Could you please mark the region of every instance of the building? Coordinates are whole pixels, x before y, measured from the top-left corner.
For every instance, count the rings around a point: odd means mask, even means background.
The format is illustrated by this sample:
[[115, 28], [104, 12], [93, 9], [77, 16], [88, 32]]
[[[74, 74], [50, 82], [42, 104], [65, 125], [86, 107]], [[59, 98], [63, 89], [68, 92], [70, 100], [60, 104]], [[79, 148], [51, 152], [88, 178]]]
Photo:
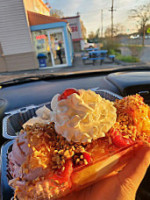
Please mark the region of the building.
[[76, 52], [84, 49], [84, 41], [82, 36], [81, 25], [80, 20], [80, 16], [78, 13], [77, 16], [68, 17], [62, 18], [66, 20], [67, 20], [71, 29], [72, 34], [72, 38], [73, 42], [74, 51], [76, 51]]
[[49, 8], [44, 4], [42, 0], [23, 0], [24, 4], [25, 11], [29, 11], [34, 12], [45, 15], [50, 16], [50, 8]]
[[61, 19], [55, 18], [50, 16], [50, 9], [44, 4], [42, 0], [17, 0], [9, 1], [1, 0], [0, 7], [0, 66], [0, 72], [5, 72], [26, 70], [43, 68], [47, 67], [68, 66], [72, 65], [73, 54], [73, 50], [71, 36], [69, 30], [67, 21]]
[[42, 56], [42, 58], [45, 54], [46, 58], [46, 63], [40, 63], [40, 67], [45, 67], [45, 64], [49, 67], [54, 67], [58, 66], [61, 67], [66, 66], [70, 66], [72, 65], [73, 55], [73, 48], [71, 34], [68, 24], [66, 20], [53, 17], [51, 17], [28, 11], [27, 13], [28, 15], [28, 20], [30, 27], [31, 33], [36, 55], [36, 57]]

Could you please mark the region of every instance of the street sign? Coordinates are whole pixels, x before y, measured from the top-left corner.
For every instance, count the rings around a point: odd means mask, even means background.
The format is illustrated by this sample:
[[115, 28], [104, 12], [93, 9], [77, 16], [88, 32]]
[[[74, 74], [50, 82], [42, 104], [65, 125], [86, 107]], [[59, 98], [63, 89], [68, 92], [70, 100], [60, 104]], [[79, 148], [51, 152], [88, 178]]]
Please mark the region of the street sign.
[[147, 33], [150, 33], [150, 28], [148, 28], [147, 31]]

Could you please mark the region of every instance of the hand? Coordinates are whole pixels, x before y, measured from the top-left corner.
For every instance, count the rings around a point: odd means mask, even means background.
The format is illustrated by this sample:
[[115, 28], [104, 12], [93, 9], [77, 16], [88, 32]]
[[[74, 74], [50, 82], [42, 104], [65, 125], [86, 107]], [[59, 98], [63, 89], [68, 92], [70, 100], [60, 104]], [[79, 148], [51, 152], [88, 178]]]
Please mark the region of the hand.
[[142, 146], [138, 147], [134, 150], [134, 156], [133, 158], [123, 170], [115, 175], [100, 181], [93, 185], [81, 191], [77, 192], [75, 192], [61, 199], [62, 200], [135, 200], [136, 192], [143, 178], [150, 163], [150, 148], [147, 144]]

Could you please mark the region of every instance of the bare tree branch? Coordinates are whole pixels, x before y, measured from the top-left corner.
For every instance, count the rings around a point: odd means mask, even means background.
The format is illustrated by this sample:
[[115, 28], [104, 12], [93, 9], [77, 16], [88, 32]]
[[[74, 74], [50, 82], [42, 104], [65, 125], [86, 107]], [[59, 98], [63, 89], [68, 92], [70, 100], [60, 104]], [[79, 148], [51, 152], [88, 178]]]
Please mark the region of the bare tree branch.
[[140, 6], [136, 9], [131, 9], [130, 12], [129, 18], [132, 19], [136, 20], [136, 22], [140, 27], [140, 28], [142, 31], [143, 40], [142, 43], [144, 45], [145, 38], [146, 26], [150, 20], [150, 3]]
[[51, 15], [51, 16], [55, 17], [60, 18], [64, 17], [64, 15], [62, 11], [57, 9], [51, 9], [50, 13]]

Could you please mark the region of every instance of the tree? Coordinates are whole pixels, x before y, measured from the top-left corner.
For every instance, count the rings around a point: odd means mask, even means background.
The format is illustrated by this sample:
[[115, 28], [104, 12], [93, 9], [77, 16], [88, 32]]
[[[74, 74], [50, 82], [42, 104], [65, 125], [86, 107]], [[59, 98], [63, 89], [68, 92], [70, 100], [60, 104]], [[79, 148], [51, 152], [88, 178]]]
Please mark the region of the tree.
[[94, 39], [96, 35], [92, 30], [88, 35], [88, 39]]
[[[116, 36], [123, 33], [124, 29], [124, 27], [120, 24], [115, 24], [113, 28], [113, 35]], [[105, 31], [105, 37], [109, 37], [107, 38], [111, 37], [112, 33], [111, 32], [111, 27], [107, 27]]]
[[86, 38], [86, 29], [82, 20], [80, 20], [81, 28], [82, 36], [85, 41]]
[[129, 12], [131, 12], [131, 15], [129, 17], [135, 20], [136, 20], [137, 23], [142, 32], [142, 44], [144, 47], [145, 38], [146, 26], [150, 19], [150, 3], [143, 5], [138, 7], [137, 9], [133, 9]]
[[64, 17], [64, 15], [62, 11], [57, 9], [51, 9], [50, 11], [50, 15], [54, 17], [60, 18]]
[[105, 37], [107, 37], [107, 38], [111, 37], [111, 27], [107, 27], [105, 31]]
[[95, 33], [92, 31], [88, 34], [88, 42], [89, 42], [92, 43], [90, 42], [94, 43], [98, 43], [100, 41], [99, 32], [100, 29], [98, 28]]
[[[147, 34], [147, 31], [149, 27], [150, 29], [150, 24], [147, 24], [145, 27], [145, 34]], [[143, 36], [143, 30], [140, 28], [138, 31], [139, 35]]]

